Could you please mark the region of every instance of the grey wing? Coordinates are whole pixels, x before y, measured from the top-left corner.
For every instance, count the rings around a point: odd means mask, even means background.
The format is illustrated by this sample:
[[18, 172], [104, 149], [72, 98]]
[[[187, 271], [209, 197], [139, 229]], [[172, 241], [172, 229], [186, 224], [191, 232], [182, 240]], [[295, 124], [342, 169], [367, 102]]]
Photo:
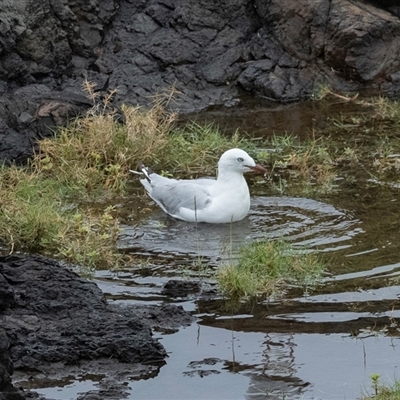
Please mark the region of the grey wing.
[[192, 182], [188, 183], [181, 181], [175, 181], [175, 182], [160, 186], [152, 189], [151, 197], [157, 202], [165, 208], [166, 212], [173, 215], [177, 213], [181, 207], [193, 210], [200, 210], [205, 208], [211, 204], [212, 200], [208, 188], [209, 185], [198, 185]]

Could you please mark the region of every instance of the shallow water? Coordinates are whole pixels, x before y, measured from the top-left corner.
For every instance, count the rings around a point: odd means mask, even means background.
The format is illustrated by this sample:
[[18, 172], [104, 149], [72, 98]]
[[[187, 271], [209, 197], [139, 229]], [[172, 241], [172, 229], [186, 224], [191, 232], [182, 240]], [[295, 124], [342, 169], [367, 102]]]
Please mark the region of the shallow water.
[[[332, 195], [301, 197], [278, 196], [266, 187], [253, 189], [251, 214], [243, 221], [229, 225], [189, 224], [166, 217], [145, 197], [139, 207], [150, 208], [138, 219], [136, 213], [137, 204], [119, 204], [128, 210], [120, 242], [122, 251], [147, 258], [148, 263], [117, 274], [108, 271], [98, 272], [94, 279], [111, 300], [116, 302], [161, 304], [166, 301], [181, 305], [197, 317], [197, 322], [172, 334], [154, 332], [170, 354], [166, 364], [154, 378], [128, 382], [132, 399], [357, 399], [364, 393], [372, 393], [370, 373], [382, 374], [381, 381], [390, 384], [400, 377], [400, 334], [398, 330], [400, 285], [400, 209], [398, 205], [400, 193], [394, 182], [389, 188], [362, 178], [347, 185], [347, 174]], [[176, 298], [166, 297], [161, 288], [170, 279], [200, 280], [205, 290], [214, 284], [209, 272], [227, 258], [234, 258], [240, 244], [266, 237], [270, 239], [284, 237], [296, 244], [306, 244], [314, 251], [324, 253], [330, 260], [329, 275], [317, 289], [302, 296], [297, 290], [289, 291], [284, 299], [268, 302], [241, 304], [234, 309], [220, 296], [204, 296], [200, 293]], [[212, 120], [231, 131], [246, 126], [255, 136], [274, 131], [278, 133], [289, 131], [300, 135], [314, 126], [323, 127], [327, 116], [339, 111], [358, 112], [343, 105], [306, 103], [301, 105], [279, 106], [272, 110], [261, 105], [235, 110], [228, 117], [218, 109], [197, 117], [199, 121]], [[59, 400], [75, 398], [76, 393], [88, 391], [87, 385], [97, 386], [95, 381], [79, 380], [63, 388], [38, 389], [42, 393]]]
[[307, 198], [297, 198], [282, 196], [256, 196], [252, 198], [251, 209], [248, 218], [233, 224], [189, 224], [185, 222], [172, 219], [158, 210], [134, 226], [124, 225], [119, 246], [126, 251], [138, 253], [144, 256], [164, 258], [171, 258], [172, 262], [192, 261], [198, 257], [215, 264], [222, 259], [231, 257], [233, 252], [245, 243], [264, 238], [277, 239], [283, 236], [288, 240], [292, 240], [299, 244], [306, 244], [311, 247], [316, 246], [324, 246], [326, 250], [340, 246], [346, 246], [346, 241], [363, 231], [358, 221], [349, 213], [339, 210], [328, 204]]

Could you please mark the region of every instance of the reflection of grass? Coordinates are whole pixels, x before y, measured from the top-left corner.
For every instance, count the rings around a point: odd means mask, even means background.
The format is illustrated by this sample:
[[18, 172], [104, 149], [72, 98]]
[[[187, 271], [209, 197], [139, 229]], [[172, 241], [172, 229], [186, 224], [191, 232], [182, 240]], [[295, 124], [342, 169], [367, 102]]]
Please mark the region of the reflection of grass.
[[284, 240], [276, 241], [264, 241], [251, 244], [242, 248], [240, 252], [237, 264], [230, 264], [219, 268], [216, 274], [217, 281], [223, 293], [229, 296], [234, 297], [251, 296], [261, 294], [270, 295], [277, 292], [278, 288], [288, 284], [292, 284], [305, 287], [316, 283], [322, 276], [325, 266], [317, 255], [295, 247]]

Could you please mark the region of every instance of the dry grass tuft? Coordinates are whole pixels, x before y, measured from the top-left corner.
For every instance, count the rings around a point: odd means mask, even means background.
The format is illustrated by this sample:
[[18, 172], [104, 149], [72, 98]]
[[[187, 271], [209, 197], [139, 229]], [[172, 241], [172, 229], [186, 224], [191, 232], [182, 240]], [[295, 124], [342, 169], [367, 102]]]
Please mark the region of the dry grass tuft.
[[[54, 178], [59, 180], [74, 193], [84, 194], [91, 198], [100, 193], [123, 192], [129, 175], [129, 169], [135, 166], [139, 160], [144, 162], [149, 161], [162, 152], [167, 143], [167, 136], [175, 119], [175, 115], [166, 112], [159, 100], [150, 110], [144, 110], [139, 107], [123, 106], [121, 110], [123, 123], [119, 122], [115, 111], [109, 112], [109, 102], [113, 96], [104, 99], [101, 108], [97, 102], [84, 117], [77, 119], [67, 126], [61, 129], [54, 138], [42, 140], [39, 144], [39, 151], [32, 162], [35, 171], [50, 178]], [[90, 98], [94, 100], [96, 95], [91, 86], [87, 84]]]

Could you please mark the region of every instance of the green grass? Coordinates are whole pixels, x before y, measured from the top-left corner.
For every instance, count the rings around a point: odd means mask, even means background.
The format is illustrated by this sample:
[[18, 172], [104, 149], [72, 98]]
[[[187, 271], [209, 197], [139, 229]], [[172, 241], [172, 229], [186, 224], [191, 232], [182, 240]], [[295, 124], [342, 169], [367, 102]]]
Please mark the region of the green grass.
[[370, 118], [376, 121], [386, 121], [389, 125], [398, 127], [400, 124], [400, 101], [392, 100], [382, 96], [365, 99], [359, 99], [358, 103], [368, 108], [372, 111]]
[[166, 113], [159, 104], [152, 109], [145, 111], [137, 107], [122, 107], [125, 124], [120, 124], [112, 113], [96, 115], [90, 113], [58, 131], [54, 138], [42, 140], [39, 144], [39, 151], [32, 163], [33, 169], [49, 179], [57, 179], [63, 186], [69, 190], [71, 196], [79, 196], [90, 200], [123, 192], [130, 177], [129, 169], [134, 167], [138, 161], [148, 162], [161, 153], [167, 143], [167, 135], [173, 121], [173, 116]]
[[52, 181], [47, 181], [43, 182], [37, 174], [32, 174], [23, 169], [15, 167], [0, 167], [0, 230], [1, 244], [11, 250], [25, 248], [29, 251], [40, 250], [46, 248], [58, 232], [59, 222], [62, 217], [62, 213], [60, 213], [60, 200], [57, 195], [57, 190]]
[[334, 146], [330, 146], [330, 141], [328, 137], [321, 137], [317, 138], [314, 134], [305, 139], [301, 139], [288, 133], [278, 136], [274, 135], [266, 140], [262, 145], [266, 150], [259, 152], [257, 158], [270, 168], [270, 176], [276, 179], [271, 179], [270, 184], [272, 188], [279, 192], [289, 192], [293, 191], [296, 193], [309, 194], [313, 192], [324, 193], [331, 192], [334, 188], [334, 181], [336, 177], [336, 171], [335, 167], [337, 155], [336, 156]]
[[8, 253], [18, 251], [35, 252], [60, 257], [68, 261], [82, 265], [89, 269], [116, 266], [121, 261], [121, 257], [116, 248], [116, 242], [119, 231], [118, 221], [112, 215], [112, 208], [97, 208], [95, 212], [89, 209], [81, 209], [76, 205], [67, 203], [64, 198], [65, 194], [64, 187], [59, 181], [43, 177], [41, 174], [30, 171], [25, 168], [2, 166], [0, 172], [0, 247]]
[[396, 382], [390, 386], [381, 384], [379, 381], [381, 376], [377, 374], [371, 374], [372, 388], [373, 386], [374, 394], [373, 396], [367, 395], [362, 397], [362, 400], [400, 400], [400, 382]]
[[[336, 175], [336, 166], [344, 162], [359, 163], [359, 148], [348, 144], [339, 151], [329, 138], [312, 134], [305, 141], [287, 133], [256, 141], [236, 133], [231, 136], [224, 135], [215, 125], [200, 125], [194, 122], [176, 127], [176, 115], [166, 111], [163, 100], [157, 97], [152, 108], [123, 106], [118, 115], [109, 108], [112, 94], [102, 102], [98, 102], [92, 85], [86, 81], [85, 87], [94, 105], [88, 113], [55, 132], [54, 138], [39, 141], [39, 150], [27, 167], [0, 167], [0, 248], [3, 252], [32, 251], [59, 256], [72, 262], [87, 265], [91, 268], [112, 267], [122, 261], [117, 249], [118, 227], [118, 211], [106, 207], [114, 196], [123, 195], [134, 180], [128, 169], [134, 169], [139, 161], [149, 165], [157, 172], [179, 178], [193, 178], [204, 175], [215, 176], [217, 160], [224, 151], [233, 147], [241, 147], [271, 171], [268, 182], [263, 177], [258, 182], [272, 191], [300, 194], [332, 191]], [[369, 160], [373, 174], [397, 176], [400, 166], [400, 142], [395, 140], [388, 134], [379, 142]], [[364, 105], [373, 110], [374, 121], [383, 121], [383, 125], [391, 128], [400, 122], [400, 104], [379, 98]], [[249, 280], [247, 289], [236, 283], [231, 291], [244, 293], [263, 291], [262, 286], [268, 287], [268, 283], [261, 278], [261, 288]], [[343, 119], [342, 126], [347, 136], [348, 123]], [[366, 117], [352, 122], [366, 125]], [[234, 272], [227, 270], [226, 275]]]
[[248, 138], [241, 136], [237, 132], [231, 136], [226, 136], [213, 124], [200, 125], [195, 122], [190, 122], [182, 127], [172, 129], [168, 136], [167, 144], [159, 158], [158, 163], [168, 175], [169, 172], [187, 177], [193, 177], [201, 175], [210, 175], [215, 176], [217, 163], [220, 157], [226, 150], [237, 147], [249, 152], [250, 155], [255, 156], [258, 154], [255, 144]]
[[40, 149], [32, 163], [33, 170], [48, 178], [59, 181], [71, 197], [78, 197], [82, 200], [92, 201], [111, 197], [117, 193], [124, 193], [127, 185], [133, 178], [128, 169], [134, 169], [139, 161], [150, 166], [154, 170], [167, 176], [173, 173], [175, 177], [196, 177], [200, 175], [215, 175], [217, 162], [223, 152], [234, 147], [241, 147], [254, 155], [256, 149], [252, 141], [236, 134], [231, 137], [226, 136], [213, 125], [201, 126], [193, 122], [181, 128], [174, 127], [175, 115], [167, 113], [158, 102], [152, 109], [144, 110], [138, 107], [122, 107], [124, 124], [119, 123], [112, 113], [96, 115], [91, 112], [82, 118], [78, 119], [65, 128], [61, 128], [53, 138], [41, 140]]
[[283, 240], [271, 241], [266, 240], [260, 242], [252, 243], [243, 247], [240, 252], [238, 260], [236, 264], [230, 264], [220, 267], [216, 273], [216, 278], [221, 291], [226, 295], [230, 297], [243, 297], [259, 295], [273, 295], [284, 286], [291, 285], [306, 287], [313, 285], [322, 277], [325, 267], [320, 258], [314, 253], [308, 252], [306, 249], [295, 246]]
[[[223, 135], [219, 130], [211, 125], [203, 127], [193, 123], [184, 128], [174, 128], [175, 115], [165, 111], [160, 101], [156, 102], [153, 108], [145, 110], [139, 107], [122, 107], [123, 123], [116, 119], [113, 112], [105, 112], [107, 104], [101, 107], [94, 101], [95, 106], [86, 115], [59, 129], [53, 138], [40, 141], [38, 152], [26, 167], [0, 167], [0, 250], [9, 253], [17, 251], [35, 252], [56, 256], [91, 269], [100, 268], [116, 268], [123, 260], [117, 248], [119, 228], [117, 211], [104, 205], [110, 203], [109, 199], [125, 193], [126, 186], [135, 178], [128, 172], [140, 161], [147, 163], [156, 170], [166, 174], [170, 171], [178, 176], [187, 177], [206, 174], [215, 175], [215, 165], [221, 153], [227, 149], [239, 146], [249, 149], [256, 149], [250, 141], [235, 135], [231, 138]], [[89, 94], [94, 98], [93, 88], [87, 87]]]

